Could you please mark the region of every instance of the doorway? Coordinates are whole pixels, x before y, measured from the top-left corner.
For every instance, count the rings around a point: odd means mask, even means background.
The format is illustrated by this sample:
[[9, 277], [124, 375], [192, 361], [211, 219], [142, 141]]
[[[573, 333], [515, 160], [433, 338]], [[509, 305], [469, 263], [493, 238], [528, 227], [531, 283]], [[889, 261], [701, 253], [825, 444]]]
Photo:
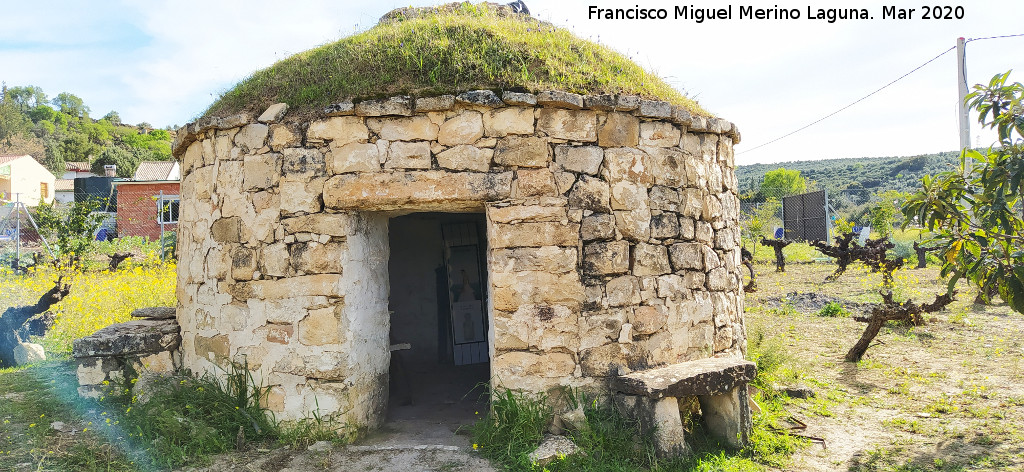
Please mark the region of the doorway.
[[433, 428], [440, 434], [474, 422], [487, 409], [486, 387], [490, 374], [488, 339], [489, 319], [486, 308], [487, 287], [485, 223], [484, 214], [415, 213], [391, 218], [389, 224], [390, 257], [388, 263], [391, 358], [389, 381], [388, 421], [393, 428], [415, 424], [417, 428]]

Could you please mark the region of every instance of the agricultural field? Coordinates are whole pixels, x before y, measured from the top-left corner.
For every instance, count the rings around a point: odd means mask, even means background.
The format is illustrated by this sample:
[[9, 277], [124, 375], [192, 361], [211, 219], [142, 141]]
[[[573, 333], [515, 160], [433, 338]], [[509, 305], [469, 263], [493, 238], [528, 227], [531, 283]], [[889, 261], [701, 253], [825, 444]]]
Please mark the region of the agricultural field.
[[[787, 273], [775, 273], [773, 264], [757, 263], [759, 290], [746, 296], [748, 343], [764, 342], [792, 371], [785, 381], [808, 387], [816, 394], [811, 399], [788, 399], [786, 408], [793, 418], [807, 425], [795, 432], [825, 441], [812, 440], [799, 450], [785, 470], [897, 470], [901, 471], [1024, 470], [1024, 320], [1000, 302], [990, 306], [972, 304], [977, 292], [961, 284], [958, 299], [946, 309], [929, 316], [929, 322], [922, 326], [887, 325], [858, 364], [842, 360], [866, 327], [849, 315], [863, 313], [878, 301], [879, 275], [858, 264], [834, 282], [822, 283], [836, 265], [810, 262], [814, 251], [795, 243], [790, 254], [809, 262], [787, 264]], [[896, 297], [927, 302], [946, 288], [935, 265], [924, 269], [906, 269], [896, 272]]]

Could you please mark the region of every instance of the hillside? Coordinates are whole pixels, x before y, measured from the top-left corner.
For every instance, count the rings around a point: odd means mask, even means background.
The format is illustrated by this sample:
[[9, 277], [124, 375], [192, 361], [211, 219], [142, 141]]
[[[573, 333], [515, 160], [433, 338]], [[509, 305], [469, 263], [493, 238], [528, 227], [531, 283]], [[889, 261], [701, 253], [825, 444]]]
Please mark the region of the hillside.
[[0, 96], [0, 154], [26, 154], [32, 156], [58, 177], [64, 174], [66, 162], [88, 162], [95, 173], [101, 174], [104, 164], [116, 164], [119, 177], [131, 177], [140, 162], [171, 159], [170, 145], [174, 137], [174, 129], [155, 129], [147, 122], [131, 125], [122, 123], [117, 111], [111, 111], [99, 119], [90, 118], [90, 109], [82, 99], [65, 91], [51, 99], [36, 85], [4, 87]]
[[737, 166], [736, 172], [741, 194], [756, 192], [759, 187], [766, 172], [779, 168], [783, 168], [800, 171], [803, 177], [814, 182], [813, 188], [827, 189], [831, 192], [845, 191], [866, 194], [880, 193], [889, 190], [908, 192], [919, 188], [921, 177], [945, 171], [955, 170], [959, 164], [959, 152], [951, 151], [942, 153], [903, 157], [857, 158], [785, 162], [779, 163], [743, 165]]

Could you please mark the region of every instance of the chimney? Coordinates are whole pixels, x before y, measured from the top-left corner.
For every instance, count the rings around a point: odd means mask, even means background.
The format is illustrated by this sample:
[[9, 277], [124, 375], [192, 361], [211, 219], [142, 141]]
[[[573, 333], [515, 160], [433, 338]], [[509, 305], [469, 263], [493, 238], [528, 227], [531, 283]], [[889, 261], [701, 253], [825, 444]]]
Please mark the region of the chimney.
[[116, 165], [104, 165], [104, 173], [105, 177], [116, 177]]

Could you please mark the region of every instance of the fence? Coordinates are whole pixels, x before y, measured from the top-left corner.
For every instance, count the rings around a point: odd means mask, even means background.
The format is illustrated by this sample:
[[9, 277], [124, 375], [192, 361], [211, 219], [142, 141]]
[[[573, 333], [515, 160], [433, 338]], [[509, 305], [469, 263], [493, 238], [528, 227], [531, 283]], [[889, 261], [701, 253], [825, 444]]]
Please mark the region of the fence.
[[[892, 196], [887, 194], [888, 188], [848, 188], [844, 189], [818, 189], [825, 192], [825, 205], [808, 204], [805, 200], [797, 204], [803, 207], [800, 216], [794, 216], [791, 204], [788, 217], [786, 203], [796, 203], [789, 195], [779, 192], [765, 195], [764, 189], [758, 191], [757, 195], [741, 201], [741, 226], [745, 238], [759, 240], [762, 236], [772, 238], [779, 237], [810, 240], [818, 239], [827, 240], [827, 237], [835, 236], [835, 228], [839, 222], [844, 226], [871, 226], [871, 209], [883, 203], [883, 199]], [[805, 220], [819, 226], [809, 233], [804, 229], [794, 233], [788, 230], [783, 234], [782, 229], [793, 227], [785, 223], [787, 219], [792, 221], [797, 218]], [[899, 201], [891, 202], [898, 209]], [[901, 223], [897, 214], [897, 223]], [[825, 226], [820, 228], [819, 222]]]
[[[176, 233], [180, 202], [178, 182], [159, 181], [155, 182], [112, 181], [108, 187], [77, 185], [73, 192], [58, 192], [51, 206], [58, 214], [66, 217], [75, 205], [87, 204], [94, 208], [90, 215], [99, 220], [99, 225], [91, 237], [98, 241], [110, 242], [107, 246], [137, 253], [145, 246], [156, 252], [161, 258], [174, 255], [170, 252], [176, 245]], [[18, 268], [32, 265], [37, 253], [53, 256], [62, 249], [47, 239], [45, 227], [40, 235], [37, 204], [29, 204], [19, 201], [19, 194], [10, 194], [7, 200], [0, 200], [0, 265]]]

